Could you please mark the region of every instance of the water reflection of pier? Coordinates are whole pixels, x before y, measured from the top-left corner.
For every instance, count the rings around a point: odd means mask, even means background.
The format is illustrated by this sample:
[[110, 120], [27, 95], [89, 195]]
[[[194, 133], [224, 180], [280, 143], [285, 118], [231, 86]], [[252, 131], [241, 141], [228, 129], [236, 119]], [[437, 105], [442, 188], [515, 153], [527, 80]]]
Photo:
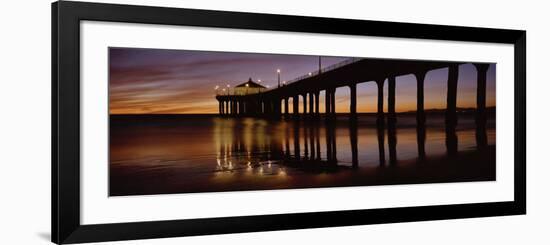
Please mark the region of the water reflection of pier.
[[[397, 163], [397, 123], [395, 90], [396, 86], [396, 77], [412, 73], [417, 79], [416, 127], [418, 160], [423, 161], [426, 157], [426, 114], [424, 108], [424, 82], [427, 72], [435, 69], [448, 68], [448, 74], [445, 119], [445, 144], [448, 156], [456, 156], [458, 149], [458, 139], [456, 134], [457, 120], [457, 87], [459, 66], [464, 63], [454, 62], [366, 59], [351, 59], [339, 64], [325, 68], [296, 79], [287, 85], [259, 93], [242, 95], [219, 95], [215, 97], [219, 102], [219, 113], [224, 116], [241, 117], [256, 117], [283, 118], [294, 125], [292, 129], [288, 129], [282, 142], [268, 142], [269, 149], [264, 149], [269, 159], [279, 161], [287, 165], [316, 168], [332, 168], [338, 165], [338, 155], [335, 132], [338, 123], [336, 119], [335, 94], [336, 88], [346, 86], [350, 88], [350, 99], [348, 124], [352, 157], [352, 168], [358, 168], [358, 153], [357, 84], [364, 82], [376, 82], [378, 91], [377, 108], [378, 119], [376, 123], [380, 165], [392, 165]], [[486, 83], [489, 64], [481, 63], [472, 63], [477, 71], [477, 106], [475, 114], [476, 132], [476, 141], [478, 149], [483, 149], [487, 146], [486, 123], [487, 119], [486, 104]], [[325, 114], [321, 115], [319, 108], [319, 97], [322, 90], [325, 90]], [[388, 111], [384, 114], [384, 84], [388, 81]], [[325, 142], [321, 142], [320, 129], [325, 131]], [[303, 109], [301, 116], [299, 110], [300, 96], [302, 97]], [[229, 148], [237, 150], [236, 154], [243, 155], [239, 146]], [[289, 109], [289, 101], [292, 97], [292, 116]], [[321, 156], [321, 144], [325, 145], [324, 156]], [[303, 130], [303, 137], [300, 137], [300, 130]], [[388, 160], [386, 156], [386, 146], [388, 151]], [[319, 120], [323, 116], [327, 120]]]
[[[319, 70], [297, 78], [282, 86], [269, 90], [251, 94], [246, 93], [224, 94], [219, 94], [215, 97], [219, 103], [219, 115], [238, 117], [246, 116], [251, 117], [292, 118], [296, 119], [300, 118], [319, 119], [321, 115], [319, 108], [321, 91], [325, 91], [325, 110], [324, 117], [329, 120], [336, 116], [335, 90], [340, 87], [350, 87], [350, 98], [349, 113], [353, 116], [357, 116], [357, 84], [369, 82], [375, 82], [377, 86], [377, 112], [380, 116], [384, 115], [384, 82], [388, 82], [388, 118], [395, 118], [396, 94], [396, 77], [411, 74], [415, 76], [417, 84], [416, 99], [416, 110], [418, 125], [425, 122], [424, 99], [424, 86], [426, 74], [430, 71], [444, 68], [448, 69], [446, 105], [446, 121], [451, 124], [456, 123], [457, 95], [457, 85], [460, 65], [464, 62], [430, 61], [370, 59], [352, 58], [334, 65], [324, 68], [319, 67]], [[485, 122], [486, 98], [486, 83], [489, 64], [485, 63], [472, 63], [477, 72], [477, 92], [476, 97], [477, 121]], [[303, 103], [303, 109], [301, 115], [299, 111], [300, 96]], [[291, 98], [293, 111], [291, 116], [289, 108]]]
[[[255, 126], [260, 129], [252, 132], [245, 132], [241, 135], [231, 135], [231, 137], [221, 137], [231, 140], [219, 142], [218, 163], [225, 170], [232, 170], [243, 164], [247, 167], [256, 167], [266, 164], [276, 164], [280, 167], [290, 167], [312, 172], [327, 172], [339, 170], [343, 168], [352, 169], [359, 169], [358, 124], [358, 118], [347, 116], [347, 120], [331, 121], [320, 121], [316, 120], [306, 121], [294, 120], [285, 122], [284, 130], [279, 137], [257, 134], [258, 130], [263, 130], [261, 126]], [[398, 130], [395, 119], [384, 120], [384, 117], [378, 117], [376, 124], [376, 137], [378, 149], [378, 156], [379, 166], [393, 166], [398, 164], [397, 150]], [[458, 139], [456, 131], [456, 124], [447, 123], [445, 129], [445, 141], [446, 155], [453, 158], [458, 152]], [[426, 124], [416, 124], [417, 161], [422, 163], [426, 158]], [[487, 148], [487, 132], [484, 124], [477, 124], [476, 131], [476, 144], [479, 151]], [[344, 149], [336, 143], [336, 137], [337, 128], [349, 128], [349, 149]], [[351, 152], [351, 164], [339, 165], [338, 154], [339, 150]], [[228, 132], [233, 131], [232, 127], [221, 126]]]

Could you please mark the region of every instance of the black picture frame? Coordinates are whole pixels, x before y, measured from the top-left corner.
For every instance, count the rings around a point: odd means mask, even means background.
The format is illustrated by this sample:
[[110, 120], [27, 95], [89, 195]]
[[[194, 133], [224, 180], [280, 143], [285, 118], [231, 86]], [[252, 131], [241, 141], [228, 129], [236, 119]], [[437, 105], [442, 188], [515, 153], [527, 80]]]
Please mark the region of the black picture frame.
[[[52, 221], [51, 225], [52, 241], [56, 243], [75, 243], [201, 235], [342, 226], [479, 217], [526, 214], [526, 31], [496, 29], [358, 20], [264, 14], [185, 9], [62, 1], [52, 3], [52, 170]], [[80, 223], [80, 46], [80, 22], [84, 20], [225, 28], [369, 36], [445, 40], [473, 42], [514, 44], [515, 126], [514, 201], [430, 206], [373, 209], [232, 217], [84, 225]]]

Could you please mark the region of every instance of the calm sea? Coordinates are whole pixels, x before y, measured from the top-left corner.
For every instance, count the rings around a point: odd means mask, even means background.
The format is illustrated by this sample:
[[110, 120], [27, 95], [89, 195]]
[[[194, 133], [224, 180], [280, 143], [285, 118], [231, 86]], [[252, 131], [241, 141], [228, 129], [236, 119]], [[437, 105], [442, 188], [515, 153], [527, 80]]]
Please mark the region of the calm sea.
[[[428, 115], [425, 128], [421, 130], [416, 127], [415, 115], [399, 115], [394, 131], [377, 127], [375, 115], [360, 115], [355, 123], [346, 116], [338, 116], [336, 122], [328, 124], [323, 120], [273, 120], [253, 118], [227, 118], [214, 115], [192, 116], [178, 115], [111, 116], [110, 120], [110, 140], [109, 187], [111, 196], [203, 192], [347, 186], [469, 181], [489, 181], [495, 179], [495, 121], [493, 116], [488, 120], [486, 129], [481, 132], [487, 140], [487, 144], [480, 145], [473, 115], [460, 115], [456, 129], [449, 133], [446, 129], [443, 115]], [[424, 145], [425, 157], [419, 157], [419, 144]], [[425, 135], [425, 140], [419, 140], [420, 135]]]

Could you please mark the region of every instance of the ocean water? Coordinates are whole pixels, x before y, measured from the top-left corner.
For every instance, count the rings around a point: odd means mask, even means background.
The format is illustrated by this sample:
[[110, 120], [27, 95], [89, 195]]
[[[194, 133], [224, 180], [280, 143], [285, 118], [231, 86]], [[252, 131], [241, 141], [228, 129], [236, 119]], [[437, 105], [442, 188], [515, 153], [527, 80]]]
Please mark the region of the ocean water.
[[380, 127], [374, 115], [360, 115], [355, 121], [342, 114], [336, 120], [328, 122], [324, 120], [278, 120], [255, 118], [232, 118], [213, 115], [162, 115], [110, 116], [110, 135], [109, 186], [111, 196], [181, 193], [333, 187], [371, 185], [432, 183], [437, 182], [490, 181], [495, 179], [495, 117], [489, 117], [486, 128], [478, 128], [472, 115], [459, 115], [457, 126], [449, 130], [442, 115], [428, 115], [424, 127], [417, 127], [415, 115], [399, 115], [395, 125]]

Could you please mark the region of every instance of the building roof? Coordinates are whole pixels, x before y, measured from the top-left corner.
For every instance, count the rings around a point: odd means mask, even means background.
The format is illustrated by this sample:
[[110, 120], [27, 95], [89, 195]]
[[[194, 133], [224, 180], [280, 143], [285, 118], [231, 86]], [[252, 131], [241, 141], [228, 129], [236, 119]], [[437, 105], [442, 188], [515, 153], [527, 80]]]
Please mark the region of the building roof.
[[246, 82], [238, 85], [235, 87], [247, 87], [247, 83], [249, 88], [265, 88], [265, 87], [257, 83], [253, 82], [251, 78], [248, 78], [250, 79]]

